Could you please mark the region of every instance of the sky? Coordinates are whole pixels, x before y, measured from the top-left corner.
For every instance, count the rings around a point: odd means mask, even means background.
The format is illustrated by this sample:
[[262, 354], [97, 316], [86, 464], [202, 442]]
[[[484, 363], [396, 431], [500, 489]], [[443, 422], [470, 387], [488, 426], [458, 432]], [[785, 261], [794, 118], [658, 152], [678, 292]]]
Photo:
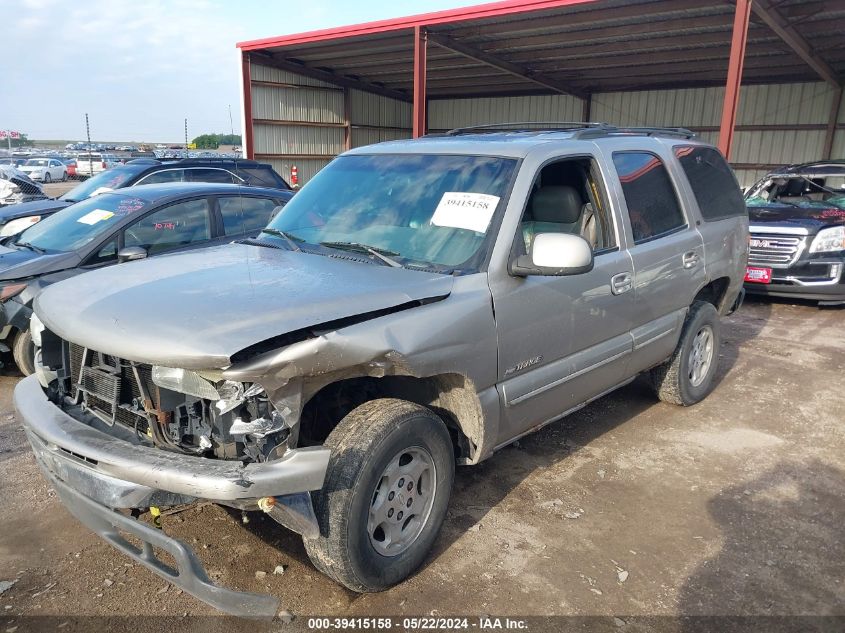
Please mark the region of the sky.
[[188, 135], [191, 139], [203, 133], [230, 132], [229, 105], [235, 133], [240, 133], [240, 100], [235, 42], [477, 4], [471, 0], [368, 0], [364, 2], [336, 0], [107, 0], [0, 0], [0, 129], [20, 131], [32, 139], [85, 140], [85, 113], [89, 114], [92, 141], [181, 142], [184, 138], [184, 119], [188, 118]]

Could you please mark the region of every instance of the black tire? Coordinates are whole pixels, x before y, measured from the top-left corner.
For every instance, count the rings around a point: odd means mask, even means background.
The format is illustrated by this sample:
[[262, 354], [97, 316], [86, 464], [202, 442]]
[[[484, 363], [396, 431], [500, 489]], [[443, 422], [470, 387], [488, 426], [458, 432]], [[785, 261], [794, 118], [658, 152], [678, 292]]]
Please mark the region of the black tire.
[[62, 178], [62, 182], [66, 182], [68, 179], [68, 175], [67, 171], [64, 171], [63, 174]]
[[50, 183], [51, 181], [51, 176], [49, 172], [45, 172], [44, 179], [44, 183]]
[[15, 337], [12, 348], [13, 358], [20, 372], [25, 376], [31, 375], [34, 371], [34, 353], [35, 349], [32, 341], [30, 329], [19, 331]]
[[[323, 489], [313, 494], [315, 510], [320, 526], [320, 536], [315, 539], [303, 539], [309, 557], [319, 570], [352, 591], [371, 592], [384, 590], [404, 580], [422, 564], [435, 541], [445, 517], [454, 477], [455, 461], [451, 439], [443, 421], [428, 408], [399, 399], [378, 399], [363, 404], [348, 414], [326, 439], [325, 446], [333, 449]], [[406, 450], [426, 450], [434, 466], [433, 500], [418, 535], [397, 555], [383, 555], [374, 546], [367, 526], [370, 508], [374, 503], [386, 468]]]
[[[683, 328], [679, 342], [670, 360], [651, 370], [650, 375], [656, 394], [661, 401], [682, 406], [690, 406], [701, 401], [711, 392], [715, 385], [715, 378], [718, 368], [719, 351], [721, 342], [719, 314], [713, 304], [697, 300], [691, 307]], [[708, 327], [712, 334], [712, 355], [707, 369], [700, 377], [700, 381], [694, 381], [691, 376], [692, 369], [691, 354], [696, 337]]]

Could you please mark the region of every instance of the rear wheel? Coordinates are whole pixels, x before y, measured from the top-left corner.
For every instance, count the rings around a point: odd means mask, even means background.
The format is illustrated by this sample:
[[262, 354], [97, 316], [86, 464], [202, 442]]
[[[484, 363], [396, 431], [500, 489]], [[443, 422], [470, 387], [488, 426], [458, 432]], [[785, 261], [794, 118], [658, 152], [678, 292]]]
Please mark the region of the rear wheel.
[[445, 516], [454, 477], [454, 457], [451, 439], [443, 421], [427, 408], [399, 399], [380, 399], [365, 403], [348, 414], [327, 438], [325, 445], [333, 450], [323, 489], [314, 494], [315, 511], [320, 524], [320, 537], [304, 540], [308, 555], [319, 570], [353, 591], [362, 592], [381, 591], [405, 579], [421, 565], [436, 539]]
[[12, 350], [14, 360], [20, 372], [25, 376], [31, 375], [34, 371], [34, 354], [35, 350], [30, 331], [28, 328], [25, 330], [19, 331], [14, 340]]
[[719, 315], [716, 309], [711, 303], [698, 301], [691, 307], [678, 344], [672, 358], [666, 363], [651, 370], [651, 379], [658, 396], [662, 401], [683, 406], [689, 406], [701, 401], [711, 392], [715, 385], [715, 377], [718, 367], [718, 357], [721, 339]]
[[66, 182], [68, 179], [68, 175], [67, 171], [63, 171], [62, 180], [62, 182]]

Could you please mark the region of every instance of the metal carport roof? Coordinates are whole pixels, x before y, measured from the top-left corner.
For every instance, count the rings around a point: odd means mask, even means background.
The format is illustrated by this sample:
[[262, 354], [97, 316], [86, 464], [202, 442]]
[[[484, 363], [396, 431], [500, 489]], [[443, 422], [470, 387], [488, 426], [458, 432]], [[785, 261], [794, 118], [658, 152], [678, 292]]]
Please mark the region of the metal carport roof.
[[[428, 99], [547, 93], [565, 93], [588, 99], [590, 93], [726, 85], [726, 114], [735, 113], [740, 76], [743, 84], [798, 82], [817, 76], [839, 87], [845, 71], [845, 2], [839, 0], [509, 0], [506, 1], [376, 22], [239, 43], [238, 47], [257, 61], [343, 86], [360, 89], [415, 103], [415, 135], [425, 131], [425, 105]], [[723, 128], [734, 124], [723, 119]]]

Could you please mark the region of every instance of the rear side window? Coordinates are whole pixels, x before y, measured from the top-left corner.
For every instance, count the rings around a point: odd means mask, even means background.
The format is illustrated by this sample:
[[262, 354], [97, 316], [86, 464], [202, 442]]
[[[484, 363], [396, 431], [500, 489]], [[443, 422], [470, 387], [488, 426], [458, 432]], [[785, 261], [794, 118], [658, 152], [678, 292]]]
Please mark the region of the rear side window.
[[627, 206], [635, 243], [642, 243], [671, 233], [687, 225], [677, 197], [676, 193], [664, 164], [655, 154], [641, 152], [619, 152], [613, 154], [613, 161], [619, 176]]
[[290, 189], [289, 184], [270, 167], [243, 167], [239, 166], [237, 169], [237, 175], [244, 179], [249, 184], [255, 186], [260, 186], [283, 189]]
[[224, 226], [224, 233], [228, 236], [253, 231], [257, 231], [266, 227], [270, 220], [274, 209], [279, 205], [272, 199], [234, 196], [219, 197], [219, 204]]
[[674, 150], [690, 184], [703, 218], [708, 221], [747, 215], [746, 207], [736, 179], [730, 167], [720, 153], [712, 148], [696, 146], [676, 146]]
[[219, 183], [230, 184], [234, 182], [232, 175], [229, 171], [223, 169], [209, 168], [191, 168], [185, 170], [186, 179], [191, 182]]
[[153, 184], [177, 182], [182, 182], [184, 178], [184, 170], [180, 169], [167, 169], [161, 171], [155, 172], [143, 178], [136, 183], [136, 185]]

